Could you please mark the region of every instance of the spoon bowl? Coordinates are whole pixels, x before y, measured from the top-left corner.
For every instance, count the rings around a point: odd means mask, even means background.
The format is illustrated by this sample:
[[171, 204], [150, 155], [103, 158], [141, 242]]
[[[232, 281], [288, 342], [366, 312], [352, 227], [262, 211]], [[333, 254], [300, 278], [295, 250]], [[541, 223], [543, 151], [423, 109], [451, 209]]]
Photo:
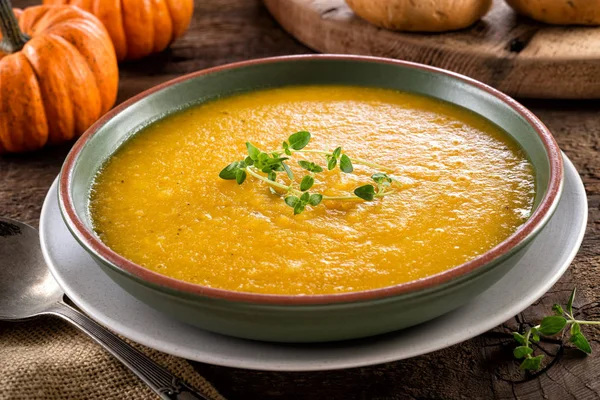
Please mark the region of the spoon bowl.
[[55, 304], [61, 300], [64, 294], [60, 287], [51, 274], [44, 261], [42, 254], [39, 250], [39, 241], [37, 229], [23, 223], [0, 217], [0, 320], [19, 320], [33, 317], [42, 314]]

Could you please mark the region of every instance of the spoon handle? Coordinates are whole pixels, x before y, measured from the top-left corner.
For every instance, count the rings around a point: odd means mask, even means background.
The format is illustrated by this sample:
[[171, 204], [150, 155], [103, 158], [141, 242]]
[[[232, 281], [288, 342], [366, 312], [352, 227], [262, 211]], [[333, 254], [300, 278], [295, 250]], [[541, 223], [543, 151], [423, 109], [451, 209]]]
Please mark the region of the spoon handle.
[[58, 316], [71, 323], [87, 334], [119, 360], [141, 379], [157, 394], [163, 399], [178, 400], [190, 400], [195, 399], [210, 400], [209, 398], [181, 380], [115, 335], [79, 311], [62, 302], [58, 302], [46, 313]]

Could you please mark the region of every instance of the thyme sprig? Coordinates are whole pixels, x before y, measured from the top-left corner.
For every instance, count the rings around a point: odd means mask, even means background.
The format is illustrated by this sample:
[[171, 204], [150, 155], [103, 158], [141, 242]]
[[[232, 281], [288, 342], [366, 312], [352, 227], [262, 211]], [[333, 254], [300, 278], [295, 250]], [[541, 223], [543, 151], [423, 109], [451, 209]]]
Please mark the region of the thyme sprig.
[[[314, 162], [302, 159], [298, 161], [298, 165], [306, 172], [298, 185], [295, 179], [294, 174], [287, 163], [294, 154], [314, 154], [324, 156], [329, 172], [338, 167], [342, 173], [353, 173], [355, 163], [383, 171], [391, 171], [390, 168], [365, 160], [348, 156], [340, 146], [331, 151], [305, 149], [311, 138], [311, 134], [305, 130], [292, 134], [287, 140], [282, 143], [281, 150], [269, 151], [263, 151], [249, 142], [245, 142], [248, 154], [242, 161], [235, 161], [227, 166], [220, 172], [219, 177], [226, 180], [234, 180], [241, 185], [249, 175], [268, 184], [272, 193], [283, 196], [285, 203], [293, 209], [295, 215], [303, 212], [307, 206], [318, 206], [323, 200], [352, 201], [371, 201], [393, 193], [392, 184], [398, 180], [384, 172], [377, 172], [370, 177], [375, 184], [367, 184], [356, 188], [352, 195], [338, 196], [326, 196], [320, 193], [312, 193], [308, 191], [315, 185], [315, 175], [324, 171], [323, 167]], [[290, 182], [287, 186], [277, 180], [277, 173], [285, 173]]]
[[539, 342], [542, 336], [553, 336], [569, 328], [570, 337], [569, 340], [575, 347], [589, 355], [592, 350], [589, 343], [581, 331], [581, 325], [600, 325], [600, 321], [590, 321], [575, 319], [573, 311], [573, 304], [577, 289], [573, 289], [565, 309], [560, 304], [554, 304], [552, 308], [554, 315], [545, 317], [541, 323], [528, 329], [524, 334], [517, 332], [513, 332], [513, 338], [520, 344], [513, 351], [514, 356], [518, 359], [523, 359], [520, 368], [524, 370], [536, 371], [540, 368], [544, 355], [542, 354], [534, 356], [534, 351], [530, 344]]

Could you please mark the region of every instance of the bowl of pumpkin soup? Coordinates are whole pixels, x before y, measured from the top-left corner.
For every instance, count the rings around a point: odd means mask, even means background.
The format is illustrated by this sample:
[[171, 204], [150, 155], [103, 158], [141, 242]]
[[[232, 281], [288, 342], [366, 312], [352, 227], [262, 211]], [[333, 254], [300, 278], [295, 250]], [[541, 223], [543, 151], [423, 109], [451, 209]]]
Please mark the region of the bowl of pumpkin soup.
[[423, 65], [386, 59], [352, 56], [310, 55], [255, 60], [222, 66], [187, 75], [144, 92], [111, 111], [85, 133], [67, 157], [60, 176], [59, 204], [70, 232], [112, 280], [141, 301], [184, 322], [215, 332], [250, 339], [285, 342], [318, 342], [362, 338], [416, 325], [455, 309], [490, 287], [515, 265], [554, 212], [560, 198], [563, 175], [561, 154], [550, 132], [530, 111], [500, 92], [464, 76]]

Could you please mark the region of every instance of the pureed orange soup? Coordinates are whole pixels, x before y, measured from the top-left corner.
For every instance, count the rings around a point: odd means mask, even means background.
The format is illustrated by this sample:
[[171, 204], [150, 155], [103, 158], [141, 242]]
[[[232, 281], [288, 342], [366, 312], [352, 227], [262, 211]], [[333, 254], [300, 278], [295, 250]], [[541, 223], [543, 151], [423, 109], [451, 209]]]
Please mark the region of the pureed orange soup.
[[[122, 146], [99, 172], [91, 192], [90, 209], [94, 227], [101, 240], [119, 254], [153, 271], [192, 283], [236, 291], [272, 294], [326, 294], [366, 290], [412, 281], [450, 269], [484, 253], [511, 235], [530, 216], [535, 192], [534, 169], [521, 149], [501, 129], [474, 113], [434, 99], [384, 89], [332, 86], [303, 86], [266, 90], [228, 97], [182, 111], [150, 125]], [[300, 129], [312, 132], [309, 148], [331, 150], [341, 145], [347, 155], [389, 166], [399, 181], [393, 194], [374, 201], [326, 201], [297, 215], [264, 183], [250, 175], [242, 185], [218, 178], [221, 170], [231, 162], [245, 158], [247, 140], [263, 150], [281, 149], [281, 142]], [[356, 187], [373, 182], [370, 176], [378, 170], [355, 164], [351, 175], [327, 170], [324, 156], [295, 154], [288, 162], [298, 181], [304, 174], [296, 160], [307, 159], [325, 167], [310, 192], [332, 196], [349, 195]], [[278, 173], [278, 182], [290, 184], [284, 173]]]

